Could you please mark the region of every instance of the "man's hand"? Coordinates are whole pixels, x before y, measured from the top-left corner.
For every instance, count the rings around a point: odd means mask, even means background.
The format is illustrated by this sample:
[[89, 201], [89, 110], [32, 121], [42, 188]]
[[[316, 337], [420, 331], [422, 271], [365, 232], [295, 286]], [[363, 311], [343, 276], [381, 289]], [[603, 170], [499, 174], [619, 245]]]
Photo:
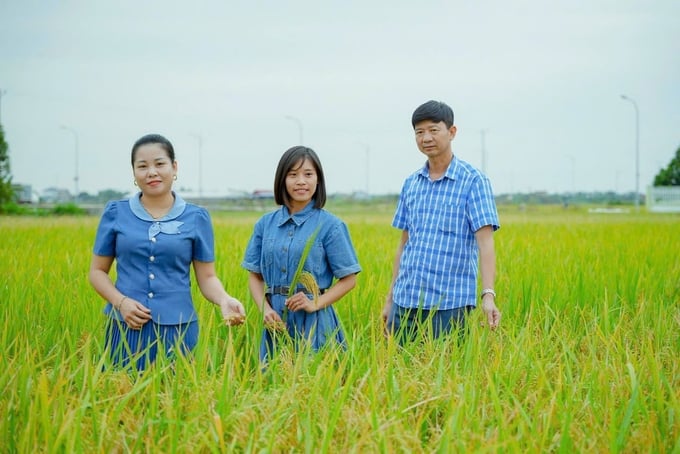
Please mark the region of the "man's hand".
[[495, 305], [495, 301], [493, 295], [488, 294], [483, 297], [482, 302], [482, 309], [486, 317], [488, 325], [491, 330], [495, 330], [499, 326], [501, 317], [501, 313]]

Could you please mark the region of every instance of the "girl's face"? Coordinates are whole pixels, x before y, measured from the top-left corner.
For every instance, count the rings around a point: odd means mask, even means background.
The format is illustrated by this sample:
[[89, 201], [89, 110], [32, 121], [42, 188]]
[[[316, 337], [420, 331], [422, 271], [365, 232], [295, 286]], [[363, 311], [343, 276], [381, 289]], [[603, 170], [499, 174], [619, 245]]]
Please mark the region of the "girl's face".
[[295, 212], [299, 211], [306, 206], [315, 194], [317, 186], [317, 172], [315, 167], [310, 160], [306, 159], [293, 166], [286, 176], [286, 190], [290, 200], [288, 208], [291, 212]]
[[150, 143], [138, 147], [135, 153], [133, 168], [134, 178], [143, 195], [150, 196], [154, 196], [165, 195], [171, 191], [173, 182], [177, 172], [177, 163], [171, 161], [166, 150], [160, 144]]

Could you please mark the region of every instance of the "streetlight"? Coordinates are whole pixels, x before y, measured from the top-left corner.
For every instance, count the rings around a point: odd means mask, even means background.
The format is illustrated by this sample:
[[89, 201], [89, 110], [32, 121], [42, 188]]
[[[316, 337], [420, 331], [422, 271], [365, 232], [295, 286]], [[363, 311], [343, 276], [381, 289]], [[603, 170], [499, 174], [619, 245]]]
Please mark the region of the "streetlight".
[[298, 127], [299, 137], [299, 143], [301, 146], [304, 142], [303, 141], [303, 125], [301, 121], [301, 120], [296, 117], [288, 115], [286, 115], [285, 118], [292, 121], [296, 123]]
[[198, 185], [199, 199], [202, 199], [203, 195], [202, 160], [202, 135], [194, 133], [190, 133], [190, 135], [198, 140], [198, 168], [199, 172], [198, 181]]
[[480, 132], [481, 136], [481, 149], [482, 167], [482, 171], [485, 175], [486, 173], [486, 159], [485, 138], [485, 134], [487, 130], [483, 128]]
[[635, 110], [635, 128], [636, 132], [635, 155], [635, 181], [635, 207], [636, 211], [639, 211], [639, 181], [640, 177], [639, 166], [639, 110], [636, 102], [631, 98], [623, 94], [620, 97], [624, 100], [631, 102]]
[[570, 155], [566, 155], [567, 158], [570, 159], [571, 165], [571, 189], [572, 197], [575, 193], [575, 160], [574, 156]]
[[365, 151], [365, 191], [367, 196], [369, 193], [369, 183], [370, 173], [369, 169], [370, 169], [369, 165], [370, 161], [370, 147], [368, 144], [361, 142], [356, 142], [360, 145], [364, 147]]
[[75, 195], [74, 200], [77, 205], [79, 197], [79, 141], [78, 134], [76, 130], [67, 126], [61, 125], [60, 128], [68, 131], [72, 133], [74, 138], [75, 148], [75, 173], [74, 177], [75, 191]]

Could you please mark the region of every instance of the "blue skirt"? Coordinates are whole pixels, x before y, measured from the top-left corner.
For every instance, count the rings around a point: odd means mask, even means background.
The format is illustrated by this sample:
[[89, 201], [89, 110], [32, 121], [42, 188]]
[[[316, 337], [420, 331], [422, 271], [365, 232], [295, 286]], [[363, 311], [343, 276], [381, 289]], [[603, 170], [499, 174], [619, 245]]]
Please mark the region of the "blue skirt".
[[[347, 349], [347, 341], [339, 318], [332, 305], [313, 313], [308, 313], [302, 310], [293, 312], [289, 311], [285, 307], [286, 296], [280, 295], [271, 295], [270, 303], [273, 309], [283, 318], [284, 308], [286, 312], [286, 329], [288, 334], [293, 341], [296, 351], [304, 342], [316, 352], [330, 344], [338, 344], [342, 349]], [[265, 328], [262, 338], [259, 357], [264, 362], [272, 355], [276, 348], [276, 340], [280, 338], [282, 333], [276, 334]]]
[[150, 321], [143, 325], [141, 330], [131, 330], [126, 323], [109, 317], [106, 327], [106, 345], [112, 364], [116, 367], [127, 368], [132, 362], [138, 371], [143, 371], [156, 360], [159, 353], [171, 360], [178, 355], [187, 356], [195, 347], [198, 341], [199, 326], [197, 321], [174, 325], [161, 325]]

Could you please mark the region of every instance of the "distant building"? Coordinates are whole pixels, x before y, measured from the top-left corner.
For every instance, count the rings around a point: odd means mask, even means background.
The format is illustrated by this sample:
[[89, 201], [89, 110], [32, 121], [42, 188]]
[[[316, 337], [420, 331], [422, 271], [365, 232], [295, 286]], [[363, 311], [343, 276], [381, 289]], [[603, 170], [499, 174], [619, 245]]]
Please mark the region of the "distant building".
[[46, 203], [54, 203], [58, 204], [72, 202], [73, 198], [70, 192], [67, 189], [51, 187], [44, 190], [40, 197], [41, 202]]
[[647, 208], [650, 212], [667, 213], [680, 213], [680, 186], [652, 186], [647, 188], [647, 193], [646, 202]]
[[36, 203], [39, 201], [39, 197], [37, 195], [33, 190], [31, 185], [23, 184], [13, 184], [12, 188], [16, 202], [20, 204], [25, 204]]
[[257, 199], [274, 199], [274, 192], [271, 190], [257, 189], [259, 190], [254, 190], [252, 194], [252, 198]]

